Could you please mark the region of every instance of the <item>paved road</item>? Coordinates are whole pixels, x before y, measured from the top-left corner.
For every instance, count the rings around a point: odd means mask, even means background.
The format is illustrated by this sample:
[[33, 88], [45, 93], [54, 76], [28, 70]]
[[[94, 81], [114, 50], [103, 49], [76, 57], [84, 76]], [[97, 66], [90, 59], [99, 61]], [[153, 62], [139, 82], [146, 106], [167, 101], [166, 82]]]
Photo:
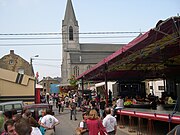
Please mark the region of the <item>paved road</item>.
[[[56, 127], [56, 135], [72, 135], [74, 134], [74, 130], [75, 130], [79, 123], [82, 119], [82, 114], [81, 112], [77, 112], [77, 121], [71, 120], [70, 119], [70, 115], [69, 110], [65, 108], [64, 112], [60, 114], [58, 112], [56, 108], [54, 108], [55, 116], [60, 122], [61, 123], [57, 126]], [[129, 135], [127, 134], [123, 132], [122, 132], [118, 129], [117, 135]]]

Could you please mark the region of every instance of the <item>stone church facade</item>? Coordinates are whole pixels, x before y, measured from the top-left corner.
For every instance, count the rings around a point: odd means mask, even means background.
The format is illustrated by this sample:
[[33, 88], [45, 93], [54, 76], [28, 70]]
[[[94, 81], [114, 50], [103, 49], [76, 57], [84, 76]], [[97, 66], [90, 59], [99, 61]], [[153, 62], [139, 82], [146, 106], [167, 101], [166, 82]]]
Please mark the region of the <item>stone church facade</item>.
[[79, 27], [78, 22], [76, 19], [75, 13], [73, 8], [72, 1], [68, 0], [67, 3], [64, 19], [62, 22], [62, 45], [63, 43], [62, 50], [62, 63], [61, 68], [62, 84], [67, 85], [68, 85], [68, 80], [73, 74], [76, 78], [78, 76], [85, 71], [91, 68], [92, 67], [104, 58], [110, 55], [123, 46], [125, 44], [105, 44], [89, 43], [82, 44], [84, 43], [79, 43]]

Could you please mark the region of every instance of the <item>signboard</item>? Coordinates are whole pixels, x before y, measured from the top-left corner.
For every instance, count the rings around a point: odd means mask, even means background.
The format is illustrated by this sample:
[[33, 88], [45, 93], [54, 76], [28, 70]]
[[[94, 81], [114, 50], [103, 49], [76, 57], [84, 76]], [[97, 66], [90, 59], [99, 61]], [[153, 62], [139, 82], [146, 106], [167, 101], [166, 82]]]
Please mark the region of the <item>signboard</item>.
[[51, 94], [56, 93], [60, 93], [59, 86], [58, 84], [50, 84], [50, 92]]

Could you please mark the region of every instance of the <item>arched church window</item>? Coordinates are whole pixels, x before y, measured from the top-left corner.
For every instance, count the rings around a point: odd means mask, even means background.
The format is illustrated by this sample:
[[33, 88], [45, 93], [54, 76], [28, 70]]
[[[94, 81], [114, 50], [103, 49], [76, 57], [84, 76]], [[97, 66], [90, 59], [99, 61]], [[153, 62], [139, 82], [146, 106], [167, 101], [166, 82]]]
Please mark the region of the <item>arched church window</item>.
[[77, 66], [75, 66], [73, 70], [74, 70], [74, 73], [75, 77], [79, 76], [79, 67]]
[[73, 27], [71, 25], [69, 28], [69, 40], [73, 40]]
[[87, 69], [88, 71], [91, 67], [89, 64], [87, 67]]

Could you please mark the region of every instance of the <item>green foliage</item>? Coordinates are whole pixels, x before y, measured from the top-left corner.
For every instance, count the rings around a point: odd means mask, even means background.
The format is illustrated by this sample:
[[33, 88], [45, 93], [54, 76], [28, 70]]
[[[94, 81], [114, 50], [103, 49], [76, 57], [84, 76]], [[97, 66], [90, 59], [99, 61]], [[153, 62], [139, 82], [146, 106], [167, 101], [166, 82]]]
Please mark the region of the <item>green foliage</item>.
[[124, 106], [127, 106], [132, 104], [132, 102], [130, 101], [126, 101], [125, 103], [124, 101]]
[[0, 130], [2, 127], [4, 122], [4, 118], [3, 115], [0, 115]]
[[78, 81], [73, 74], [70, 79], [68, 79], [69, 82], [71, 86], [73, 86], [75, 89], [77, 87], [77, 83]]

